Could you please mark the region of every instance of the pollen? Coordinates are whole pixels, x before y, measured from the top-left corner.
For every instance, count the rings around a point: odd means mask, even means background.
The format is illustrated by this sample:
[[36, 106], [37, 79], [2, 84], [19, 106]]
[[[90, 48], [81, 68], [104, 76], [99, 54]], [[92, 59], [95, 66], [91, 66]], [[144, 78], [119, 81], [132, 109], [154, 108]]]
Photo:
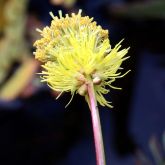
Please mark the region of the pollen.
[[50, 11], [50, 14], [53, 20], [52, 19], [51, 25], [50, 27], [46, 27], [42, 30], [38, 29], [36, 30], [41, 33], [42, 38], [34, 43], [34, 45], [37, 49], [36, 48], [36, 52], [34, 52], [36, 59], [43, 62], [50, 61], [54, 61], [58, 55], [60, 50], [62, 49], [66, 51], [71, 51], [72, 47], [72, 43], [73, 44], [77, 41], [83, 42], [80, 40], [84, 39], [80, 36], [88, 37], [89, 37], [90, 33], [97, 36], [98, 40], [96, 44], [98, 44], [103, 40], [108, 38], [108, 30], [104, 30], [100, 27], [102, 26], [97, 26], [96, 22], [93, 21], [93, 18], [89, 18], [88, 16], [82, 17], [81, 14], [82, 10], [79, 10], [78, 14], [72, 13], [71, 17], [67, 13], [64, 18], [60, 10], [59, 13], [59, 18], [54, 16]]

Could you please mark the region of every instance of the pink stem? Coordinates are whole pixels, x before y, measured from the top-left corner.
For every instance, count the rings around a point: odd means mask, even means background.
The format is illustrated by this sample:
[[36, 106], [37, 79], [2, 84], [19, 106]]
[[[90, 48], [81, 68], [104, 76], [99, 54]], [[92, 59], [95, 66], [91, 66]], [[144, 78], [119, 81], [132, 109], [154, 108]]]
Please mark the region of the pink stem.
[[89, 102], [91, 111], [92, 123], [93, 127], [94, 139], [95, 143], [96, 159], [97, 165], [104, 165], [106, 164], [105, 159], [104, 147], [103, 142], [101, 127], [99, 114], [97, 104], [97, 100], [96, 102], [94, 87], [92, 82], [89, 82], [88, 87]]

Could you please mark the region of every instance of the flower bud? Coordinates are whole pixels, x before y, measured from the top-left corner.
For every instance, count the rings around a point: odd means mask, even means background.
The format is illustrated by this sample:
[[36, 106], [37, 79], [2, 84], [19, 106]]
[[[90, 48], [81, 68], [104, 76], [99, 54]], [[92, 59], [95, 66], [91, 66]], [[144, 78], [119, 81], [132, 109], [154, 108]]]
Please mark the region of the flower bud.
[[88, 85], [84, 84], [83, 85], [82, 84], [78, 90], [78, 93], [82, 96], [84, 96], [87, 92], [87, 86]]
[[102, 81], [100, 77], [98, 76], [97, 76], [93, 78], [93, 84], [96, 85], [100, 85]]

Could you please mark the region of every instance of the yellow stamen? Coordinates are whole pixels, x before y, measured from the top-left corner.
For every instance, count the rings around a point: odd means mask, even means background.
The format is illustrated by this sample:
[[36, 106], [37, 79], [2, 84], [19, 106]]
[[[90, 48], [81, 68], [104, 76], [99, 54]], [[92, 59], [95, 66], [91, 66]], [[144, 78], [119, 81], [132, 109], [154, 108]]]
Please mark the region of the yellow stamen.
[[120, 50], [121, 48], [121, 41], [112, 49], [110, 43], [108, 36], [108, 30], [105, 30], [90, 18], [87, 16], [81, 16], [82, 11], [79, 10], [78, 14], [72, 13], [71, 16], [67, 15], [63, 16], [61, 11], [59, 11], [59, 18], [55, 16], [50, 11], [50, 14], [53, 20], [52, 21], [50, 27], [46, 27], [42, 30], [37, 29], [41, 34], [42, 38], [34, 43], [35, 48], [36, 46], [35, 58], [44, 63], [42, 66], [44, 69], [41, 74], [42, 74], [42, 82], [46, 82], [52, 89], [56, 91], [67, 92], [71, 92], [72, 96], [71, 101], [75, 92], [85, 96], [88, 102], [88, 97], [86, 93], [86, 85], [89, 81], [93, 81], [97, 101], [103, 106], [107, 106], [112, 108], [111, 103], [105, 99], [103, 95], [109, 92], [107, 86], [112, 88], [119, 89], [121, 88], [114, 87], [110, 84], [117, 78], [120, 78], [124, 76], [118, 71], [121, 67], [122, 62], [129, 57], [125, 57], [129, 49], [129, 48]]

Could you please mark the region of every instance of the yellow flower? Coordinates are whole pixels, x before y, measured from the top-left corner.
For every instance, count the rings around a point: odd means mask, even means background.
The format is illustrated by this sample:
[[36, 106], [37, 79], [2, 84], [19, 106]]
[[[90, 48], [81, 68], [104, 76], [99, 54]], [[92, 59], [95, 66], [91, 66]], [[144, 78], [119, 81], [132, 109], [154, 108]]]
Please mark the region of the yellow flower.
[[67, 15], [63, 17], [61, 12], [59, 12], [60, 17], [55, 17], [51, 12], [50, 14], [53, 19], [50, 27], [45, 27], [42, 31], [38, 29], [41, 34], [42, 38], [34, 43], [35, 48], [36, 46], [35, 58], [44, 63], [42, 66], [44, 69], [41, 74], [42, 74], [42, 82], [46, 82], [53, 90], [62, 92], [71, 92], [72, 96], [76, 93], [86, 96], [85, 97], [88, 102], [87, 86], [89, 81], [93, 81], [94, 87], [95, 92], [97, 101], [103, 106], [112, 107], [109, 102], [105, 99], [103, 95], [109, 92], [108, 86], [113, 88], [120, 89], [115, 87], [110, 84], [117, 78], [123, 77], [120, 72], [117, 72], [120, 68], [121, 63], [129, 57], [124, 57], [127, 53], [129, 48], [121, 50], [119, 50], [121, 47], [121, 42], [117, 44], [114, 48], [111, 48], [110, 42], [108, 36], [108, 30], [104, 30], [93, 21], [93, 18], [85, 17], [81, 16], [81, 11], [80, 9], [77, 15], [73, 13], [71, 16]]

